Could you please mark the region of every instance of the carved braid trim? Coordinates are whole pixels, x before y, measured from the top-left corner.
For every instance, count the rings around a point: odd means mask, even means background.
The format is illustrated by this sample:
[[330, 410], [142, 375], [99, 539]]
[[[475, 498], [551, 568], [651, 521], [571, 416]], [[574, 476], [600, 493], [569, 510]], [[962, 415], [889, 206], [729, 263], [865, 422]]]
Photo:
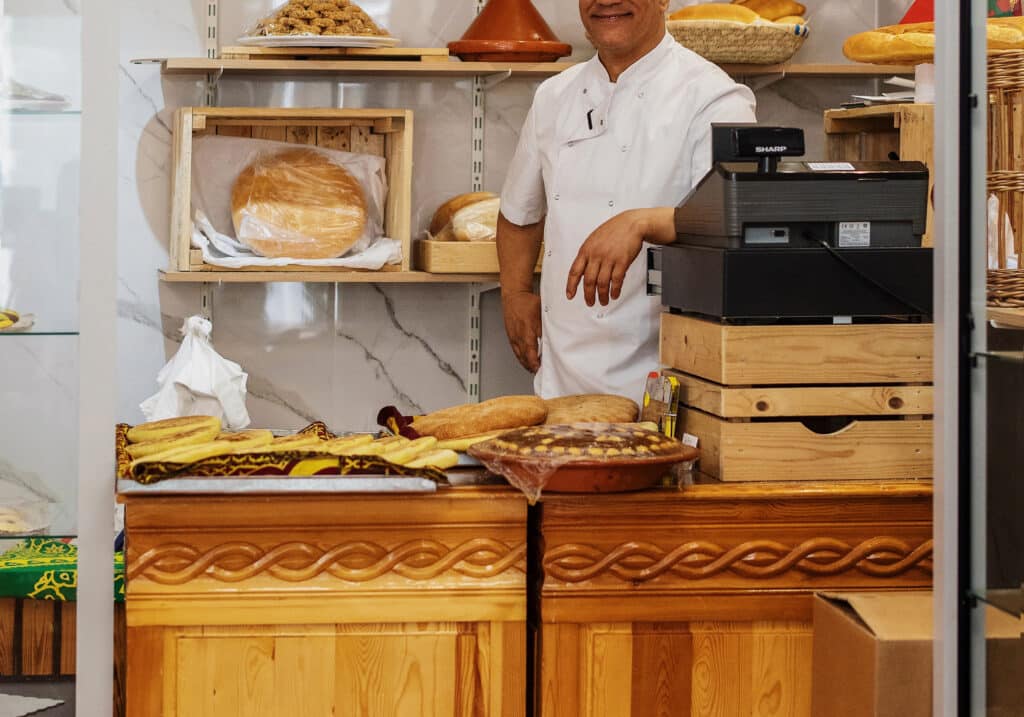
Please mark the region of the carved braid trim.
[[640, 583], [654, 580], [668, 573], [689, 580], [704, 580], [727, 571], [750, 579], [771, 579], [793, 570], [815, 577], [826, 577], [854, 571], [876, 578], [891, 578], [917, 568], [931, 576], [933, 541], [928, 540], [913, 548], [903, 541], [889, 537], [876, 537], [852, 546], [840, 540], [829, 538], [813, 538], [792, 548], [771, 540], [753, 540], [728, 549], [706, 541], [692, 541], [669, 551], [649, 543], [630, 542], [619, 545], [608, 553], [588, 545], [568, 544], [555, 547], [546, 553], [543, 567], [546, 575], [561, 582], [578, 583], [608, 574], [627, 582]]
[[339, 579], [358, 583], [369, 582], [390, 572], [415, 581], [430, 580], [450, 571], [475, 579], [491, 578], [510, 570], [525, 573], [526, 543], [510, 546], [495, 539], [477, 538], [451, 548], [434, 540], [413, 540], [390, 549], [371, 542], [349, 542], [325, 550], [307, 543], [291, 542], [265, 550], [251, 543], [239, 542], [224, 543], [204, 552], [184, 544], [167, 544], [150, 549], [129, 564], [127, 572], [129, 580], [142, 577], [163, 585], [180, 585], [204, 576], [223, 582], [240, 582], [264, 573], [286, 582], [304, 582], [326, 572]]

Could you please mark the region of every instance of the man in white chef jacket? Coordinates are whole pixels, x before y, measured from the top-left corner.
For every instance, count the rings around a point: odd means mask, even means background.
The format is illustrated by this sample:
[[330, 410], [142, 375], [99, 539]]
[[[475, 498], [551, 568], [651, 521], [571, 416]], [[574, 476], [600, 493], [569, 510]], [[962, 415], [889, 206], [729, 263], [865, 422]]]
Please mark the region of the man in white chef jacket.
[[[639, 400], [647, 373], [658, 366], [659, 299], [646, 296], [645, 243], [664, 244], [675, 240], [673, 209], [711, 167], [711, 124], [715, 122], [753, 122], [755, 101], [749, 89], [732, 81], [721, 69], [681, 46], [666, 32], [664, 16], [668, 0], [579, 0], [580, 14], [597, 56], [540, 84], [527, 117], [502, 192], [497, 238], [503, 308], [507, 333], [518, 360], [535, 375], [535, 393], [546, 398], [581, 393], [613, 393]], [[533, 270], [543, 241], [544, 251], [540, 296], [533, 292]]]

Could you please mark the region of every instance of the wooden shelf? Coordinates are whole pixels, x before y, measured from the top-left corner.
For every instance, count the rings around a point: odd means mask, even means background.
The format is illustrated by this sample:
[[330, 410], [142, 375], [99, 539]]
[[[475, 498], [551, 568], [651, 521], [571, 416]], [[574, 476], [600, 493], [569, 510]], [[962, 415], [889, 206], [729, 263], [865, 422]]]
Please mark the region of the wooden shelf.
[[[512, 77], [539, 78], [552, 76], [574, 66], [575, 62], [535, 63], [503, 63], [443, 61], [307, 60], [172, 58], [147, 60], [133, 60], [134, 63], [159, 62], [165, 75], [233, 74], [267, 74], [272, 75], [331, 74], [366, 75], [389, 77], [468, 77], [509, 73]], [[889, 65], [841, 64], [795, 64], [753, 65], [730, 64], [721, 66], [731, 75], [742, 77], [782, 75], [789, 77], [875, 77], [891, 75], [913, 75], [913, 66]]]
[[496, 282], [498, 278], [497, 274], [437, 274], [419, 271], [396, 271], [366, 272], [354, 271], [226, 271], [205, 271], [183, 272], [160, 271], [160, 280], [170, 283], [258, 283], [281, 282], [330, 283], [379, 283], [410, 284], [437, 283], [481, 283]]
[[1024, 329], [1024, 308], [1017, 308], [995, 307], [987, 307], [987, 319], [1003, 327], [1018, 329]]

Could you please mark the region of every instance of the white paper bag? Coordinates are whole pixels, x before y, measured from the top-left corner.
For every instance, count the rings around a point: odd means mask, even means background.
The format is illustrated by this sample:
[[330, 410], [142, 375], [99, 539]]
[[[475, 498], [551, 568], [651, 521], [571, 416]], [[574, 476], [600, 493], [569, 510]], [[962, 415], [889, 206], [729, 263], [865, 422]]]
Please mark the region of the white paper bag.
[[181, 331], [184, 339], [177, 353], [163, 368], [157, 376], [159, 391], [139, 405], [148, 421], [191, 415], [210, 415], [220, 417], [225, 428], [237, 430], [247, 427], [251, 422], [246, 407], [247, 375], [238, 364], [225, 359], [214, 350], [210, 340], [212, 323], [198, 316], [186, 319]]

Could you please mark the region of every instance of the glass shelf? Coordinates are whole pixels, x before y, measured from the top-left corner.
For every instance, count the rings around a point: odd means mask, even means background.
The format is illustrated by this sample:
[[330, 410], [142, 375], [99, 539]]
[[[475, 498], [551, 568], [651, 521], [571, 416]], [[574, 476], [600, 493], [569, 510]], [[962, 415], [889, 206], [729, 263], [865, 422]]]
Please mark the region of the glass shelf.
[[33, 328], [23, 331], [4, 331], [0, 330], [0, 338], [48, 336], [71, 336], [76, 337], [80, 334], [77, 329], [73, 327], [35, 326]]
[[5, 116], [16, 117], [37, 117], [41, 116], [48, 117], [80, 117], [82, 113], [81, 110], [73, 109], [56, 110], [58, 109], [48, 110], [38, 109], [34, 110], [20, 109], [6, 109], [1, 111]]

